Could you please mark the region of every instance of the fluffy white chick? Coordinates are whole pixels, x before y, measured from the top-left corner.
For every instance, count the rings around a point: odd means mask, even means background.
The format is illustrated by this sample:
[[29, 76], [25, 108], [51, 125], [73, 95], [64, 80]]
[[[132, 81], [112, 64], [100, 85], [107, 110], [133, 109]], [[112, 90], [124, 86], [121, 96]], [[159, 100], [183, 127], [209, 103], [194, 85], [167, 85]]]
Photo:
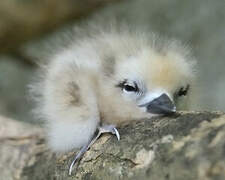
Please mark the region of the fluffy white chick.
[[162, 39], [152, 33], [144, 32], [140, 30], [131, 30], [127, 27], [119, 30], [111, 29], [107, 31], [102, 31], [77, 38], [76, 41], [71, 41], [67, 47], [62, 48], [49, 59], [49, 64], [43, 68], [41, 81], [31, 88], [40, 95], [38, 105], [36, 109], [38, 114], [46, 121], [46, 129], [48, 136], [48, 143], [52, 150], [58, 152], [64, 152], [76, 148], [85, 147], [80, 155], [85, 152], [90, 145], [96, 131], [100, 127], [104, 127], [102, 132], [107, 131], [118, 134], [117, 130], [113, 127], [119, 126], [122, 122], [151, 117], [158, 114], [158, 115], [174, 113], [181, 101], [186, 101], [191, 90], [194, 76], [194, 67], [195, 61], [188, 48], [175, 40], [168, 40]]

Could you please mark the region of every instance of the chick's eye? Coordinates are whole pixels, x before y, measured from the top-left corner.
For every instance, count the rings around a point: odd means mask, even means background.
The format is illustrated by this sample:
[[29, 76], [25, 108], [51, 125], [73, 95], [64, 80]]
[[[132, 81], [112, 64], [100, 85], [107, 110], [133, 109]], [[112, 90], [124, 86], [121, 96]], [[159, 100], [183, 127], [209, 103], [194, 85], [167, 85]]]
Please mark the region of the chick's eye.
[[186, 88], [182, 87], [180, 88], [177, 94], [179, 96], [186, 96], [190, 87], [190, 85], [187, 85]]
[[127, 92], [139, 92], [139, 89], [136, 82], [128, 82], [127, 80], [123, 80], [125, 81], [121, 82], [115, 86], [121, 88], [122, 91]]
[[125, 84], [123, 88], [125, 91], [132, 92], [132, 91], [136, 92], [137, 90], [137, 88], [133, 86], [129, 85], [127, 85]]

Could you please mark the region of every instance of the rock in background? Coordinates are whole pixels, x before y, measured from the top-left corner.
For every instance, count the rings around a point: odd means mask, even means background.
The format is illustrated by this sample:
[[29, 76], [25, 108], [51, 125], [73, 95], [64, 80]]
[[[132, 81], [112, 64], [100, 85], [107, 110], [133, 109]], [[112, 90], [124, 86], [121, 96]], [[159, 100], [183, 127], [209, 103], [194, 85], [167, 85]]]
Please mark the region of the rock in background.
[[[164, 36], [173, 37], [179, 39], [193, 47], [194, 54], [198, 60], [198, 93], [195, 97], [196, 101], [192, 109], [205, 110], [225, 110], [225, 73], [224, 69], [225, 65], [225, 1], [219, 0], [212, 1], [210, 0], [192, 0], [186, 1], [172, 0], [168, 1], [162, 0], [130, 0], [111, 4], [103, 8], [98, 8], [97, 14], [107, 21], [115, 16], [122, 20], [138, 26], [144, 26], [155, 32], [157, 32]], [[98, 0], [93, 9], [86, 9], [86, 3], [93, 2], [85, 1], [59, 1], [43, 0], [38, 3], [35, 1], [23, 1], [13, 0], [15, 1], [2, 0], [0, 6], [1, 21], [0, 28], [0, 51], [6, 53], [8, 57], [1, 57], [0, 60], [10, 59], [8, 65], [15, 69], [15, 71], [9, 71], [8, 76], [5, 76], [7, 69], [0, 63], [0, 89], [1, 111], [6, 115], [17, 119], [26, 120], [30, 119], [30, 115], [26, 112], [30, 111], [30, 106], [24, 96], [25, 91], [25, 87], [30, 77], [32, 77], [35, 66], [36, 58], [42, 56], [44, 51], [46, 51], [45, 42], [53, 39], [63, 31], [70, 29], [72, 25], [83, 20], [89, 20], [91, 15], [83, 17], [84, 14], [90, 14], [89, 12], [105, 2], [104, 0]], [[75, 12], [78, 6], [74, 7], [78, 3], [80, 8], [85, 8], [80, 15]], [[7, 87], [5, 81], [9, 81], [11, 85]], [[16, 110], [14, 109], [22, 104], [24, 106]], [[21, 10], [23, 14], [17, 15]], [[13, 97], [12, 92], [17, 92]], [[27, 28], [26, 23], [30, 25]], [[17, 87], [19, 83], [21, 88]], [[6, 29], [8, 24], [9, 30]], [[12, 26], [13, 22], [16, 25]]]

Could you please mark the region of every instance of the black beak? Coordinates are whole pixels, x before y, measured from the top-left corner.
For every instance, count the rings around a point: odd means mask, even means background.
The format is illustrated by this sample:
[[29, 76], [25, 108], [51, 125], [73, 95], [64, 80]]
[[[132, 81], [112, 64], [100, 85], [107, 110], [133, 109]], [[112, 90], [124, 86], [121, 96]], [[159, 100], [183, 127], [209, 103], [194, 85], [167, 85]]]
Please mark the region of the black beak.
[[176, 108], [174, 104], [166, 94], [165, 93], [163, 94], [159, 97], [148, 103], [144, 105], [141, 105], [141, 107], [146, 106], [147, 110], [147, 112], [154, 114], [172, 114], [176, 112]]

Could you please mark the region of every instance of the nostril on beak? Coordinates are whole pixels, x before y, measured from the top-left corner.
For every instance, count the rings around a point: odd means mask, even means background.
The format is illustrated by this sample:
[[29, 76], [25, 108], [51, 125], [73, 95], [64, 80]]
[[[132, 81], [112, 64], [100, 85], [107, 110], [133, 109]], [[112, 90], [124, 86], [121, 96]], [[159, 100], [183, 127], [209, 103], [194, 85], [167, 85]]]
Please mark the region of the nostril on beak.
[[162, 94], [161, 96], [155, 99], [149, 103], [147, 105], [147, 110], [149, 113], [156, 114], [172, 114], [176, 112], [176, 108], [174, 104], [166, 94]]

